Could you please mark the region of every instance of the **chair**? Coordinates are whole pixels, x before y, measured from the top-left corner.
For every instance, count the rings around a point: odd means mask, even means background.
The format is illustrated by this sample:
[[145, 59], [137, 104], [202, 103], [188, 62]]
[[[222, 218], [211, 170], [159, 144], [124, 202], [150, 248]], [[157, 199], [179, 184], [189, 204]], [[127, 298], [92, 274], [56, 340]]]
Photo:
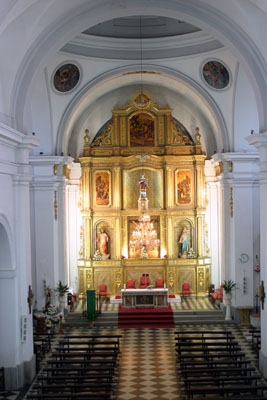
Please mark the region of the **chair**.
[[211, 297], [213, 302], [215, 303], [217, 301], [222, 301], [223, 299], [223, 286], [221, 285], [219, 290], [218, 288], [215, 292], [211, 293]]
[[100, 284], [99, 289], [99, 296], [103, 296], [106, 297], [107, 295], [107, 288], [105, 284]]
[[186, 282], [184, 284], [183, 282], [182, 289], [182, 293], [183, 299], [186, 295], [187, 296], [192, 294], [192, 292], [190, 288], [190, 284]]
[[127, 284], [127, 288], [130, 289], [134, 289], [135, 287], [135, 281], [133, 280], [128, 280]]
[[163, 280], [159, 279], [156, 281], [156, 288], [164, 288]]
[[140, 283], [140, 288], [146, 288], [150, 285], [149, 278], [149, 274], [142, 274], [142, 275]]

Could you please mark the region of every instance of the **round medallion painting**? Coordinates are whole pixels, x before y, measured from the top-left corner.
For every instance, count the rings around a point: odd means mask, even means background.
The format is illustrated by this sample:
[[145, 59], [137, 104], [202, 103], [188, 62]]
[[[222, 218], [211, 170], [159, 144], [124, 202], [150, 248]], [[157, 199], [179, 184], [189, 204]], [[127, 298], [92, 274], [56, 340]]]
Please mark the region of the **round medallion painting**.
[[205, 64], [203, 68], [203, 76], [206, 82], [211, 86], [216, 89], [223, 89], [228, 86], [230, 77], [229, 78], [229, 73], [225, 67], [224, 65], [217, 61], [210, 61], [206, 63]]
[[55, 73], [53, 81], [55, 89], [63, 93], [67, 92], [73, 89], [77, 84], [79, 80], [80, 76], [80, 72], [77, 66], [73, 64], [69, 63], [70, 64], [65, 64], [60, 67]]

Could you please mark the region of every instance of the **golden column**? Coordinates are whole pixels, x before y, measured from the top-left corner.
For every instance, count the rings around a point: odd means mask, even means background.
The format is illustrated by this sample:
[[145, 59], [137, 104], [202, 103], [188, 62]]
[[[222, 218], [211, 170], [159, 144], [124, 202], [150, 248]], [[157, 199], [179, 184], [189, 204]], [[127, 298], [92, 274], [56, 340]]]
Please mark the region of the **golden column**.
[[121, 169], [119, 166], [115, 166], [114, 169], [114, 205], [116, 209], [121, 209], [121, 192], [120, 177], [120, 173]]
[[166, 183], [165, 187], [166, 199], [166, 209], [173, 208], [173, 172], [172, 168], [167, 166], [166, 169]]
[[202, 257], [203, 255], [203, 217], [202, 215], [198, 215], [197, 218], [197, 245], [198, 243], [197, 249], [198, 257]]
[[166, 235], [166, 217], [162, 215], [160, 217], [160, 245], [161, 251], [160, 256], [161, 258], [165, 256], [167, 253]]
[[172, 218], [173, 217], [169, 216], [167, 218], [167, 236], [168, 250], [167, 255], [168, 253], [168, 258], [173, 258], [173, 223]]
[[126, 258], [128, 258], [128, 231], [127, 216], [123, 216], [122, 221], [122, 231], [121, 229], [122, 235], [122, 255]]
[[120, 231], [121, 233], [120, 224], [120, 217], [116, 217], [115, 220], [115, 257], [116, 259], [120, 259], [121, 257], [121, 252], [120, 243], [121, 245], [120, 238]]

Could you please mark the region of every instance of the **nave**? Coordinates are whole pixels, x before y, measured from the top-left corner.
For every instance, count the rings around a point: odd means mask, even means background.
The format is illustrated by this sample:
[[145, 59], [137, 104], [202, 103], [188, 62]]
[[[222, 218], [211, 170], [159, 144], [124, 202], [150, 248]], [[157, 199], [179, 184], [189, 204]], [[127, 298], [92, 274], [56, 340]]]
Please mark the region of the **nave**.
[[[115, 378], [113, 382], [111, 399], [124, 400], [173, 400], [171, 399], [182, 400], [187, 399], [187, 395], [175, 349], [176, 347], [176, 334], [177, 330], [186, 332], [193, 330], [196, 335], [203, 330], [214, 331], [227, 331], [231, 332], [241, 349], [245, 354], [245, 359], [250, 361], [254, 370], [251, 375], [259, 377], [257, 385], [266, 384], [258, 370], [258, 352], [251, 345], [246, 338], [249, 328], [231, 323], [227, 324], [200, 324], [198, 325], [192, 324], [181, 325], [173, 329], [152, 329], [148, 328], [136, 329], [118, 329], [110, 327], [106, 327], [90, 329], [86, 328], [69, 328], [65, 329], [65, 335], [121, 335], [120, 344], [119, 366], [115, 374]], [[47, 365], [47, 361], [51, 360], [51, 355], [62, 338], [62, 335], [57, 335], [52, 344], [52, 350], [42, 362], [39, 371], [38, 376], [44, 376], [44, 369]], [[6, 396], [1, 392], [0, 399], [16, 400], [27, 399], [27, 395], [14, 392], [14, 394]], [[34, 393], [33, 388], [37, 381], [37, 376], [27, 394]], [[213, 396], [206, 398], [214, 399], [218, 397]], [[267, 391], [265, 391], [265, 397], [260, 398], [267, 398]], [[193, 399], [204, 398], [194, 396]], [[235, 398], [231, 396], [227, 398]]]

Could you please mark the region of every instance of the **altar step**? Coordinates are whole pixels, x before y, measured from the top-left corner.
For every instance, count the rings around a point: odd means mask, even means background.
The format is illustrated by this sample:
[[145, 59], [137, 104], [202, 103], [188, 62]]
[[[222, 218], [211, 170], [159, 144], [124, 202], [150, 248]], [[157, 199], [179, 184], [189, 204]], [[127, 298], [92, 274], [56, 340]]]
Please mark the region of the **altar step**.
[[[220, 310], [200, 311], [195, 310], [187, 311], [182, 310], [182, 311], [173, 311], [174, 325], [191, 324], [191, 325], [198, 324], [208, 324], [225, 323], [230, 322], [225, 320], [224, 314]], [[97, 318], [94, 323], [95, 327], [108, 326], [118, 327], [118, 312], [102, 312]], [[80, 313], [70, 313], [65, 321], [65, 326], [79, 327], [83, 327], [88, 326], [88, 320]]]
[[175, 325], [190, 324], [192, 325], [197, 324], [208, 324], [223, 323], [227, 323], [230, 321], [225, 321], [225, 317], [222, 311], [220, 310], [212, 310], [202, 311], [194, 310], [188, 311], [180, 310], [182, 311], [177, 311], [173, 312], [174, 320]]
[[88, 320], [82, 313], [76, 312], [70, 312], [66, 318], [65, 316], [65, 324], [64, 322], [65, 327], [81, 327], [88, 326]]

